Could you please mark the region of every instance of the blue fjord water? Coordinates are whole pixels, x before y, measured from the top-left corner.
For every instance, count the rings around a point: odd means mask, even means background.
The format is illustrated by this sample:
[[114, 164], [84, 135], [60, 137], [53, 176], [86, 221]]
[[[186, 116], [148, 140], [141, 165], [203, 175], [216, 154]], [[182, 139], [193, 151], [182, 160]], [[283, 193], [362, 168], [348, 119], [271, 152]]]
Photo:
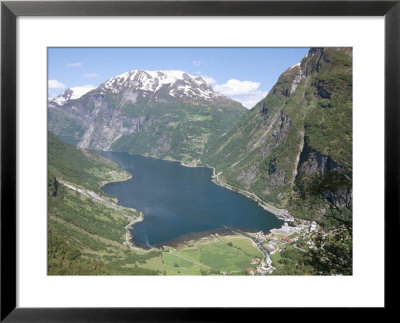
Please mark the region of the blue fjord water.
[[272, 214], [266, 211], [251, 199], [217, 185], [211, 181], [212, 169], [203, 167], [184, 167], [178, 163], [124, 153], [116, 152], [99, 152], [104, 156], [114, 161], [122, 168], [132, 174], [132, 179], [126, 181], [107, 184], [102, 188], [105, 193], [118, 197], [120, 205], [137, 209], [144, 213], [144, 220], [135, 224], [131, 229], [134, 244], [143, 247], [147, 247], [167, 244], [173, 240], [189, 234], [221, 229], [225, 226], [236, 227], [251, 231], [258, 230], [267, 231], [272, 228], [280, 227], [284, 221], [278, 219]]

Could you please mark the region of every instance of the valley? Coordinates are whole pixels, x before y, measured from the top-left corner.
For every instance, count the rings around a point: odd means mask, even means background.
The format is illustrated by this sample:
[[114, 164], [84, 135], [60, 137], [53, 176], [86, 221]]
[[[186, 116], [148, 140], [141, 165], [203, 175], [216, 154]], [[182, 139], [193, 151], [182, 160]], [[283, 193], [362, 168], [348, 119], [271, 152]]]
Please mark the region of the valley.
[[[49, 182], [48, 186], [49, 262], [48, 275], [88, 274], [93, 275], [125, 275], [224, 274], [242, 274], [256, 254], [260, 257], [260, 252], [250, 239], [238, 237], [228, 229], [223, 233], [200, 232], [196, 237], [188, 235], [179, 241], [175, 241], [169, 246], [160, 246], [156, 248], [143, 249], [133, 244], [131, 229], [133, 225], [143, 220], [143, 213], [135, 209], [122, 206], [115, 197], [104, 193], [100, 188], [107, 182], [124, 181], [132, 177], [109, 160], [90, 152], [81, 150], [62, 142], [49, 132]], [[84, 160], [87, 164], [83, 171], [81, 167]], [[221, 234], [227, 237], [216, 238]], [[96, 160], [89, 159], [88, 155]], [[57, 167], [59, 171], [53, 172]], [[107, 178], [112, 174], [113, 178]], [[80, 164], [74, 162], [78, 160]]]
[[134, 70], [111, 78], [87, 92], [70, 89], [48, 102], [49, 154], [48, 214], [49, 220], [49, 274], [128, 275], [300, 275], [352, 274], [352, 48], [312, 48], [300, 62], [284, 71], [266, 97], [248, 111], [238, 102], [215, 91], [203, 78], [180, 71], [154, 71]]

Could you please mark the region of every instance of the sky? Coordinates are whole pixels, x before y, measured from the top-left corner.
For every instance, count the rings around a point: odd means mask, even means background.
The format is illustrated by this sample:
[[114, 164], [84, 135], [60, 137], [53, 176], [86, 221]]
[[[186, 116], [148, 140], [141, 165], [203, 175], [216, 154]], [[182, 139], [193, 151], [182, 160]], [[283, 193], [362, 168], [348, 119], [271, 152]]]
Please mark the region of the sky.
[[48, 48], [48, 93], [50, 98], [64, 92], [65, 88], [81, 87], [94, 88], [110, 78], [128, 71], [137, 69], [146, 70], [179, 70], [184, 71], [194, 76], [201, 76], [217, 91], [242, 103], [245, 107], [250, 108], [266, 96], [268, 92], [276, 82], [280, 74], [293, 65], [297, 64], [308, 52], [310, 48], [193, 48]]

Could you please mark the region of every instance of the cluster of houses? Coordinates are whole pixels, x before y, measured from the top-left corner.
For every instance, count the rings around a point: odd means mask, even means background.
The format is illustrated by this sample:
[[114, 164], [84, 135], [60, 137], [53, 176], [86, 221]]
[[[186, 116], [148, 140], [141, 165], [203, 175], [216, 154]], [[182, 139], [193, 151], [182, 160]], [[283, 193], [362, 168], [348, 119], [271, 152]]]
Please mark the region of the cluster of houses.
[[[271, 266], [267, 266], [267, 264], [263, 261], [261, 261], [260, 265], [255, 268], [252, 268], [250, 267], [246, 269], [246, 272], [251, 275], [264, 275], [268, 273], [272, 273], [274, 269], [275, 268]], [[255, 264], [260, 262], [260, 259], [258, 258], [254, 258], [253, 260], [252, 258], [251, 264]]]
[[[261, 231], [258, 232], [253, 235], [258, 243], [260, 245], [271, 255], [277, 252], [281, 252], [285, 248], [288, 243], [295, 242], [300, 238], [304, 238], [319, 230], [316, 221], [311, 222], [302, 220], [297, 222], [295, 226], [291, 226], [286, 222], [278, 229], [272, 229], [270, 233], [266, 234]], [[275, 269], [272, 265], [267, 265], [262, 259], [262, 262], [259, 258], [255, 258], [250, 261], [251, 264], [260, 264], [255, 268], [247, 268], [246, 272], [251, 275], [264, 275], [271, 272]], [[310, 238], [308, 244], [312, 243]]]

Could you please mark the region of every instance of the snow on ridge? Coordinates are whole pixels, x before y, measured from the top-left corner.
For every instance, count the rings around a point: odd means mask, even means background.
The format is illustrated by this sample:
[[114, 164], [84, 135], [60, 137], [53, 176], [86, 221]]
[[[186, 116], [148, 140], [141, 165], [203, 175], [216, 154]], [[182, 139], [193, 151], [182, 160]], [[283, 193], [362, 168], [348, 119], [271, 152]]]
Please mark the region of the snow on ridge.
[[75, 87], [69, 88], [72, 90], [72, 94], [70, 98], [71, 99], [77, 99], [81, 97], [92, 90], [96, 88], [95, 86], [91, 85], [87, 86]]
[[57, 103], [60, 106], [64, 105], [68, 100], [68, 99], [64, 97], [64, 96], [60, 94], [60, 95], [57, 96], [50, 101]]
[[289, 69], [292, 69], [296, 67], [301, 65], [301, 62], [299, 62], [296, 64], [291, 66]]
[[[120, 84], [130, 81], [135, 81], [135, 77], [146, 85], [142, 86], [146, 89], [147, 85], [152, 81], [154, 82], [157, 79], [161, 85], [158, 88], [166, 84], [172, 84], [179, 80], [183, 80], [187, 77], [196, 81], [199, 77], [196, 77], [190, 74], [180, 70], [162, 70], [158, 71], [136, 70], [131, 70], [133, 71], [126, 72], [111, 78], [105, 82], [105, 86], [109, 87], [116, 82]], [[202, 82], [199, 80], [195, 83], [201, 82], [199, 83], [205, 82], [202, 78]]]
[[157, 71], [137, 70], [133, 70], [116, 76], [109, 79], [101, 86], [101, 90], [111, 90], [112, 93], [119, 93], [124, 88], [132, 88], [135, 90], [149, 91], [154, 93], [160, 90], [164, 86], [168, 86], [171, 88], [168, 95], [175, 97], [177, 93], [192, 97], [199, 97], [208, 100], [212, 99], [214, 97], [220, 97], [220, 93], [215, 93], [209, 84], [200, 76], [194, 76], [186, 72], [179, 70], [161, 70]]

